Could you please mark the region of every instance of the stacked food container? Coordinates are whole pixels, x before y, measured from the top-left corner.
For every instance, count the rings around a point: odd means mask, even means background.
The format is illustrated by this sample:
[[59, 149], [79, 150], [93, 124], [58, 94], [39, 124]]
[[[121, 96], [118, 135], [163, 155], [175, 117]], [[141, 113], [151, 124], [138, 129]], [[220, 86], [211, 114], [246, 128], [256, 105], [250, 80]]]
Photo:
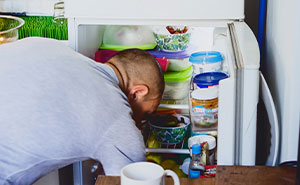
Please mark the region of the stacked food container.
[[189, 105], [190, 109], [190, 116], [192, 124], [192, 135], [197, 135], [202, 133], [206, 131], [217, 131], [218, 119], [218, 90], [219, 81], [228, 78], [226, 74], [221, 72], [223, 57], [221, 53], [216, 51], [203, 51], [201, 52], [195, 52], [190, 56], [189, 60], [193, 65], [193, 79], [191, 84]]
[[[189, 97], [189, 105], [191, 125], [191, 136], [188, 141], [188, 145], [191, 152], [194, 147], [201, 146], [201, 156], [199, 164], [191, 161], [189, 168], [190, 177], [192, 178], [205, 177], [201, 174], [209, 173], [213, 168], [215, 171], [215, 165], [217, 162], [217, 145], [216, 147], [217, 140], [218, 118], [218, 107], [219, 81], [228, 77], [227, 74], [221, 72], [222, 68], [223, 55], [217, 51], [203, 51], [192, 53], [189, 59], [193, 66], [193, 76], [191, 83]], [[204, 172], [200, 173], [198, 171], [194, 171], [197, 165], [201, 165], [205, 168]]]
[[163, 99], [166, 100], [180, 100], [186, 98], [188, 95], [189, 85], [193, 70], [191, 64], [188, 60], [189, 60], [189, 54], [187, 51], [171, 52], [167, 52], [159, 50], [151, 50], [153, 51], [148, 51], [152, 54], [157, 58], [166, 59], [169, 63], [167, 70], [168, 71], [164, 73], [165, 85], [165, 90], [163, 95]]

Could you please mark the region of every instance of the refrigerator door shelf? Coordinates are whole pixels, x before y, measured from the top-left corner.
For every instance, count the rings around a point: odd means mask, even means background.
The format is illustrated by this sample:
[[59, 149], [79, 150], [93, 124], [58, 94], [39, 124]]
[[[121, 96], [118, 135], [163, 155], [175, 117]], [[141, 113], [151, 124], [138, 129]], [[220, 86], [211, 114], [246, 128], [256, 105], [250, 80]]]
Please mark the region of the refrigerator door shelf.
[[246, 23], [242, 22], [236, 22], [229, 25], [229, 27], [234, 54], [236, 65], [237, 66], [236, 73], [236, 98], [235, 139], [235, 164], [244, 165], [255, 165], [256, 143], [256, 129], [257, 111], [259, 84], [259, 74], [260, 54], [258, 44], [254, 35], [251, 30]]

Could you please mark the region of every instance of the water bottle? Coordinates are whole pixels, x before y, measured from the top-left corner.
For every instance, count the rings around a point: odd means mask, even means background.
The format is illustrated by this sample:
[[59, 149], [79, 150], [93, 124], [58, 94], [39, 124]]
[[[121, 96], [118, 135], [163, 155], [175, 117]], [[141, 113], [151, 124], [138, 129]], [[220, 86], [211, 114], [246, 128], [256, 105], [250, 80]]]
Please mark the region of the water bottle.
[[200, 175], [204, 172], [205, 168], [204, 167], [201, 163], [200, 161], [201, 157], [201, 145], [199, 144], [194, 144], [192, 147], [192, 161], [190, 162], [189, 169], [189, 178], [200, 178]]

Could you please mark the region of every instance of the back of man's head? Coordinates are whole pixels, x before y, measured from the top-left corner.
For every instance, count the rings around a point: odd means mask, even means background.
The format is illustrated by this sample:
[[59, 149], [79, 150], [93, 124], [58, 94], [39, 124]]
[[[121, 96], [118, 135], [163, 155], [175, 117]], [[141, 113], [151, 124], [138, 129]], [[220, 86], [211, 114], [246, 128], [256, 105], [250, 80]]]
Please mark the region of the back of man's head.
[[139, 49], [128, 49], [119, 52], [112, 57], [108, 62], [112, 63], [116, 66], [123, 76], [121, 77], [126, 79], [125, 86], [132, 85], [137, 85], [142, 84], [148, 86], [148, 93], [146, 97], [148, 99], [156, 99], [161, 97], [163, 93], [165, 84], [164, 83], [164, 76], [159, 64], [154, 57], [154, 56], [147, 52]]

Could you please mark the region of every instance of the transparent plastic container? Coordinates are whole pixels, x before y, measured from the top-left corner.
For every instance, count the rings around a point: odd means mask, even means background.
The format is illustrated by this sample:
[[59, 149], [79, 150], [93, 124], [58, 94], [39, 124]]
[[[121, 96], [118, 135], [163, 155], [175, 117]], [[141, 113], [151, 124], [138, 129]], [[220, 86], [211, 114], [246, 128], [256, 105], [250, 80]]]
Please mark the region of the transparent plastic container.
[[193, 90], [190, 95], [190, 112], [192, 127], [192, 132], [196, 132], [210, 130], [215, 130], [217, 129], [218, 121], [218, 88], [214, 87], [210, 88], [198, 88]]
[[223, 57], [221, 53], [216, 51], [204, 51], [200, 52], [192, 53], [189, 59], [193, 66], [193, 76], [197, 75], [198, 74], [209, 72], [220, 72], [222, 69], [222, 65]]
[[157, 45], [151, 28], [147, 26], [140, 26], [118, 25], [111, 25], [105, 27], [105, 31], [104, 32], [102, 46], [101, 44], [100, 49], [109, 49], [116, 50], [120, 51], [121, 50], [133, 48], [137, 48], [145, 50], [152, 49]]

